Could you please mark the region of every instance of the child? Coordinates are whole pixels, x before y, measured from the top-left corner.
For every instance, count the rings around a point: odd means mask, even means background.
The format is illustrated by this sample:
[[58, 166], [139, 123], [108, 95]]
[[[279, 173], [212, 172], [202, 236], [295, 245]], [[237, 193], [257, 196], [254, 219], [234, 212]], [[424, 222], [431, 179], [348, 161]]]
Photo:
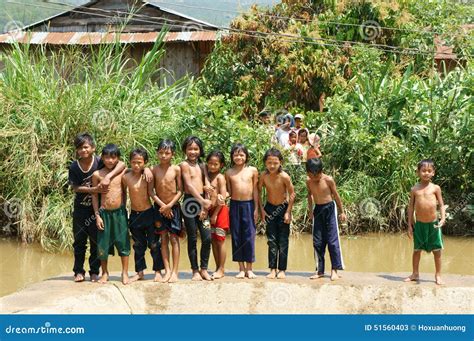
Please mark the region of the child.
[[[445, 209], [440, 187], [430, 182], [435, 174], [435, 166], [432, 160], [426, 159], [419, 162], [417, 169], [417, 174], [420, 180], [411, 190], [408, 212], [408, 233], [410, 238], [414, 238], [414, 249], [412, 262], [413, 268], [413, 272], [409, 277], [405, 279], [406, 282], [419, 280], [419, 264], [422, 250], [429, 252], [433, 252], [435, 264], [435, 280], [436, 284], [440, 285], [444, 284], [441, 278], [441, 249], [443, 249], [443, 245], [441, 229], [445, 222]], [[441, 219], [438, 225], [437, 216], [437, 204], [439, 205], [441, 214]], [[413, 217], [416, 213], [416, 218], [414, 228], [413, 225]]]
[[255, 223], [258, 218], [258, 172], [256, 168], [247, 165], [249, 157], [247, 149], [244, 145], [237, 143], [232, 146], [230, 155], [231, 157], [231, 167], [225, 174], [227, 189], [231, 197], [230, 206], [230, 227], [232, 235], [232, 245], [233, 261], [239, 262], [239, 272], [236, 277], [240, 279], [247, 277], [252, 280], [257, 277], [253, 272], [251, 263], [255, 262], [255, 244], [256, 228]]
[[[323, 165], [321, 160], [313, 158], [306, 161], [306, 169], [308, 177], [306, 183], [308, 191], [308, 203], [309, 215], [311, 215], [311, 209], [314, 201], [315, 204], [313, 214], [313, 243], [318, 264], [316, 274], [310, 277], [310, 279], [316, 279], [324, 276], [324, 270], [325, 262], [324, 258], [327, 244], [329, 250], [332, 268], [331, 275], [331, 280], [335, 280], [339, 278], [336, 270], [343, 270], [344, 266], [339, 238], [339, 233], [337, 215], [338, 209], [340, 213], [339, 217], [341, 221], [345, 221], [346, 217], [343, 211], [342, 203], [339, 195], [337, 191], [335, 182], [333, 178], [323, 173]], [[336, 209], [333, 199], [337, 205], [337, 210]]]
[[312, 147], [308, 139], [309, 133], [308, 129], [304, 128], [303, 128], [299, 130], [298, 131], [298, 141], [301, 151], [302, 149], [302, 154], [301, 158], [302, 162], [306, 162], [307, 160], [307, 154], [308, 150]]
[[[160, 141], [157, 150], [159, 164], [153, 168], [154, 188], [149, 188], [149, 194], [155, 203], [155, 224], [157, 231], [161, 236], [161, 249], [165, 272], [162, 282], [175, 283], [178, 279], [178, 271], [180, 251], [180, 245], [179, 238], [182, 232], [181, 217], [181, 210], [178, 201], [182, 195], [182, 189], [181, 170], [179, 166], [170, 164], [175, 152], [175, 144], [171, 141], [167, 139]], [[169, 244], [171, 242], [172, 259], [173, 263], [172, 270], [170, 265]]]
[[289, 142], [287, 146], [288, 147], [284, 147], [289, 150], [290, 154], [288, 160], [291, 165], [300, 165], [302, 156], [303, 156], [303, 150], [301, 146], [298, 142], [297, 134], [296, 130], [292, 129], [289, 134]]
[[298, 131], [303, 128], [304, 115], [300, 114], [296, 114], [294, 118], [295, 122], [295, 129]]
[[290, 177], [286, 172], [282, 171], [283, 156], [279, 150], [275, 148], [270, 148], [265, 154], [263, 159], [266, 170], [260, 176], [258, 184], [259, 198], [261, 198], [261, 192], [265, 186], [267, 197], [267, 202], [264, 207], [260, 199], [261, 218], [266, 220], [267, 227], [268, 248], [268, 254], [270, 273], [266, 278], [275, 279], [284, 279], [286, 275], [288, 251], [290, 226], [291, 220], [291, 213], [295, 197], [294, 188]]
[[90, 278], [92, 282], [96, 282], [98, 278], [100, 262], [97, 256], [97, 229], [93, 221], [95, 220], [94, 211], [92, 207], [92, 193], [106, 193], [111, 179], [125, 169], [124, 163], [119, 161], [114, 169], [104, 177], [98, 185], [92, 187], [92, 174], [98, 169], [104, 167], [101, 159], [94, 154], [96, 148], [95, 143], [91, 135], [87, 133], [78, 134], [73, 142], [78, 156], [78, 160], [74, 161], [69, 168], [69, 183], [72, 187], [75, 193], [73, 216], [73, 229], [74, 241], [73, 245], [74, 253], [74, 282], [83, 282], [85, 278], [84, 262], [87, 249], [87, 239], [89, 239], [90, 247], [89, 265], [90, 269]]
[[[204, 156], [204, 150], [202, 141], [197, 136], [189, 136], [184, 141], [182, 145], [182, 151], [186, 155], [186, 159], [180, 164], [185, 194], [184, 197], [183, 207], [184, 223], [185, 223], [188, 243], [188, 254], [193, 273], [192, 280], [197, 281], [204, 279], [207, 280], [213, 280], [207, 271], [211, 247], [211, 232], [209, 228], [205, 228], [203, 224], [203, 220], [207, 215], [207, 211], [211, 205], [211, 201], [205, 198], [204, 188], [206, 184], [206, 179], [204, 167], [200, 164], [200, 158]], [[200, 269], [198, 265], [197, 248], [197, 232], [198, 228], [201, 238], [201, 249], [200, 256], [201, 260]]]
[[219, 279], [225, 277], [225, 264], [226, 256], [225, 243], [226, 235], [230, 225], [229, 218], [229, 210], [224, 201], [227, 194], [225, 177], [220, 172], [225, 164], [225, 158], [221, 151], [214, 151], [208, 154], [206, 161], [207, 163], [207, 173], [210, 185], [210, 190], [208, 192], [212, 204], [209, 213], [211, 225], [212, 248], [216, 264], [216, 270], [212, 276], [213, 279]]
[[131, 212], [129, 218], [129, 227], [134, 243], [133, 248], [135, 252], [134, 256], [136, 276], [132, 277], [131, 281], [142, 280], [144, 277], [144, 271], [146, 268], [145, 253], [148, 245], [153, 261], [153, 269], [155, 272], [155, 281], [161, 280], [161, 270], [164, 268], [159, 239], [155, 233], [154, 222], [154, 211], [150, 202], [149, 187], [153, 187], [153, 183], [148, 183], [143, 179], [142, 174], [148, 161], [148, 154], [143, 148], [134, 149], [130, 154], [131, 172], [126, 173], [122, 178], [122, 182], [129, 192], [131, 205]]
[[[93, 193], [92, 201], [98, 229], [98, 257], [101, 261], [102, 275], [98, 283], [106, 283], [109, 278], [109, 274], [107, 265], [108, 254], [114, 255], [113, 245], [117, 248], [122, 264], [122, 283], [125, 285], [129, 283], [128, 270], [128, 266], [130, 250], [130, 243], [127, 222], [127, 215], [125, 207], [126, 199], [126, 190], [122, 183], [122, 179], [124, 171], [111, 180], [108, 192], [100, 195]], [[119, 160], [120, 155], [120, 151], [116, 145], [112, 144], [107, 144], [102, 151], [102, 160], [105, 167], [102, 169], [94, 172], [92, 178], [92, 185], [97, 186], [101, 180], [115, 168]]]
[[314, 158], [321, 158], [322, 154], [320, 150], [320, 136], [317, 134], [312, 134], [309, 138], [311, 146], [309, 148], [306, 153], [306, 160], [308, 160]]

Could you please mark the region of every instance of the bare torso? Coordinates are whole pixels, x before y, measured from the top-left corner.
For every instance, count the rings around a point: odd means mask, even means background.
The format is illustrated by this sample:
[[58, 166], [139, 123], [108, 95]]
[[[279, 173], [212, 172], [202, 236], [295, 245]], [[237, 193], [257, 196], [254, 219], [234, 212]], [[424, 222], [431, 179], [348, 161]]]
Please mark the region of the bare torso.
[[437, 218], [437, 200], [436, 195], [437, 185], [430, 183], [428, 185], [416, 184], [412, 189], [412, 193], [414, 197], [414, 205], [416, 217], [416, 220], [422, 222], [426, 222], [426, 223], [435, 221]]
[[[190, 182], [190, 184], [194, 186], [198, 193], [202, 194], [204, 193], [203, 172], [201, 166], [198, 164], [193, 164], [189, 162], [185, 161], [184, 161], [179, 165], [181, 166], [181, 170], [183, 174], [187, 171], [189, 170]], [[187, 190], [187, 185], [183, 178], [184, 190], [186, 194], [192, 194]]]
[[[109, 189], [107, 193], [100, 194], [100, 207], [110, 210], [116, 209], [120, 207], [125, 204], [123, 201], [123, 196], [124, 194], [122, 184], [122, 178], [125, 172], [123, 172], [118, 175], [112, 178], [109, 185]], [[110, 171], [105, 168], [98, 171], [98, 182], [102, 181], [102, 180]]]
[[258, 177], [258, 173], [256, 168], [247, 166], [240, 169], [233, 168], [229, 169], [226, 173], [227, 178], [229, 182], [229, 186], [231, 190], [231, 199], [234, 200], [244, 201], [253, 200], [254, 188], [254, 182]]
[[280, 205], [287, 201], [287, 196], [288, 190], [284, 180], [285, 176], [288, 176], [288, 173], [282, 172], [275, 174], [271, 174], [264, 172], [261, 176], [263, 185], [266, 189], [267, 197], [267, 202], [273, 205]]
[[215, 207], [217, 206], [217, 202], [218, 194], [222, 194], [225, 199], [226, 193], [221, 193], [219, 192], [221, 184], [225, 187], [225, 177], [221, 174], [217, 174], [216, 176], [212, 177], [212, 175], [209, 175], [209, 183], [213, 190], [209, 194], [209, 198], [211, 201], [211, 207]]
[[135, 174], [132, 172], [128, 172], [123, 177], [123, 181], [127, 188], [130, 197], [131, 205], [131, 210], [143, 212], [151, 207], [150, 200], [148, 193], [148, 184], [141, 174]]
[[156, 165], [152, 171], [154, 178], [154, 183], [155, 191], [160, 200], [167, 204], [171, 202], [177, 193], [177, 177], [180, 173], [179, 172], [179, 166], [171, 165], [163, 167], [162, 165]]
[[311, 180], [311, 178], [308, 182], [308, 186], [313, 199], [313, 203], [320, 205], [328, 203], [333, 201], [333, 197], [331, 189], [327, 181], [331, 181], [333, 179], [329, 176], [324, 173], [319, 181]]

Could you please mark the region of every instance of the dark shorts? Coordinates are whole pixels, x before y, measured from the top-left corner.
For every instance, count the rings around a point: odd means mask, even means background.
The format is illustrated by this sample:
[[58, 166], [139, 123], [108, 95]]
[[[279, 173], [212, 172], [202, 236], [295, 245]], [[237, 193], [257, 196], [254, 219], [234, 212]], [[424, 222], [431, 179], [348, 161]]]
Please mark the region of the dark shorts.
[[153, 207], [151, 207], [147, 210], [143, 211], [135, 211], [131, 210], [128, 222], [129, 222], [129, 227], [130, 229], [139, 228], [144, 228], [155, 225], [154, 224], [154, 211]]
[[230, 227], [232, 238], [232, 259], [236, 262], [247, 262], [251, 263], [255, 262], [255, 248], [256, 226], [254, 220], [254, 200], [244, 201], [230, 200]]
[[109, 254], [114, 256], [114, 245], [117, 249], [119, 256], [130, 256], [130, 243], [126, 209], [123, 205], [122, 207], [112, 210], [101, 210], [100, 215], [104, 223], [104, 230], [98, 230], [97, 242], [98, 246], [98, 258], [101, 260], [107, 260]]
[[179, 204], [175, 204], [172, 208], [173, 218], [170, 219], [165, 217], [160, 213], [159, 208], [160, 208], [156, 203], [154, 206], [154, 212], [155, 228], [156, 226], [155, 232], [158, 234], [162, 234], [166, 232], [174, 234], [178, 236], [182, 235], [181, 211]]

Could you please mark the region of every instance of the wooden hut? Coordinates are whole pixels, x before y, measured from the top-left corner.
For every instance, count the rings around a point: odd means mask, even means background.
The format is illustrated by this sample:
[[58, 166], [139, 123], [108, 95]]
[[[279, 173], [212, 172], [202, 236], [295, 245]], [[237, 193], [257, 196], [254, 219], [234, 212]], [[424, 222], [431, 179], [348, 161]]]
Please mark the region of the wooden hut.
[[28, 43], [32, 45], [44, 45], [53, 50], [66, 46], [76, 45], [93, 48], [118, 41], [126, 46], [127, 57], [139, 62], [146, 52], [150, 50], [165, 25], [168, 32], [165, 37], [165, 43], [166, 53], [160, 66], [167, 70], [165, 75], [169, 83], [187, 74], [198, 75], [202, 69], [207, 56], [212, 50], [217, 38], [218, 28], [211, 24], [168, 9], [162, 8], [156, 4], [138, 0], [93, 0], [81, 6], [73, 7], [56, 15], [25, 27], [21, 31], [0, 34], [0, 49], [8, 49], [13, 42]]

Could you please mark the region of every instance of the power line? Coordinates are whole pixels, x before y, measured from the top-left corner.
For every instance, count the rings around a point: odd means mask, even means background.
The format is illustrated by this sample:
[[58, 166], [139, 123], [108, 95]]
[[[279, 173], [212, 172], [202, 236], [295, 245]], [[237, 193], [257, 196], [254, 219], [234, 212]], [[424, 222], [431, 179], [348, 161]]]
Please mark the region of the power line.
[[[379, 50], [394, 53], [419, 54], [430, 55], [436, 53], [436, 51], [425, 51], [417, 49], [407, 48], [403, 48], [394, 46], [379, 44], [374, 44], [350, 41], [341, 41], [325, 38], [310, 38], [298, 37], [293, 35], [271, 32], [266, 32], [236, 29], [227, 27], [222, 27], [216, 26], [221, 30], [225, 30], [257, 38], [264, 38], [267, 36], [272, 36], [290, 38], [282, 41], [289, 42], [297, 42], [325, 46], [332, 46], [343, 47], [349, 44], [353, 44], [366, 45], [372, 47], [378, 47]], [[171, 27], [177, 27], [183, 29], [189, 29], [190, 20], [186, 22], [138, 14], [134, 14], [128, 12], [89, 8], [81, 6], [75, 7], [71, 5], [62, 3], [57, 3], [57, 4], [74, 8], [70, 12], [85, 14], [114, 19], [116, 19], [116, 16], [105, 15], [96, 13], [89, 13], [92, 10], [115, 14], [123, 13], [130, 17], [138, 16], [153, 19], [154, 21], [139, 19], [133, 19], [136, 21], [155, 24], [161, 24], [160, 20], [165, 22], [165, 24]], [[59, 10], [59, 8], [35, 4], [26, 4], [10, 1], [8, 2], [32, 6]], [[78, 10], [78, 8], [84, 8], [88, 10], [88, 12]], [[320, 41], [327, 41], [335, 43], [333, 44], [323, 43]], [[179, 23], [180, 25], [169, 24], [168, 22]]]

